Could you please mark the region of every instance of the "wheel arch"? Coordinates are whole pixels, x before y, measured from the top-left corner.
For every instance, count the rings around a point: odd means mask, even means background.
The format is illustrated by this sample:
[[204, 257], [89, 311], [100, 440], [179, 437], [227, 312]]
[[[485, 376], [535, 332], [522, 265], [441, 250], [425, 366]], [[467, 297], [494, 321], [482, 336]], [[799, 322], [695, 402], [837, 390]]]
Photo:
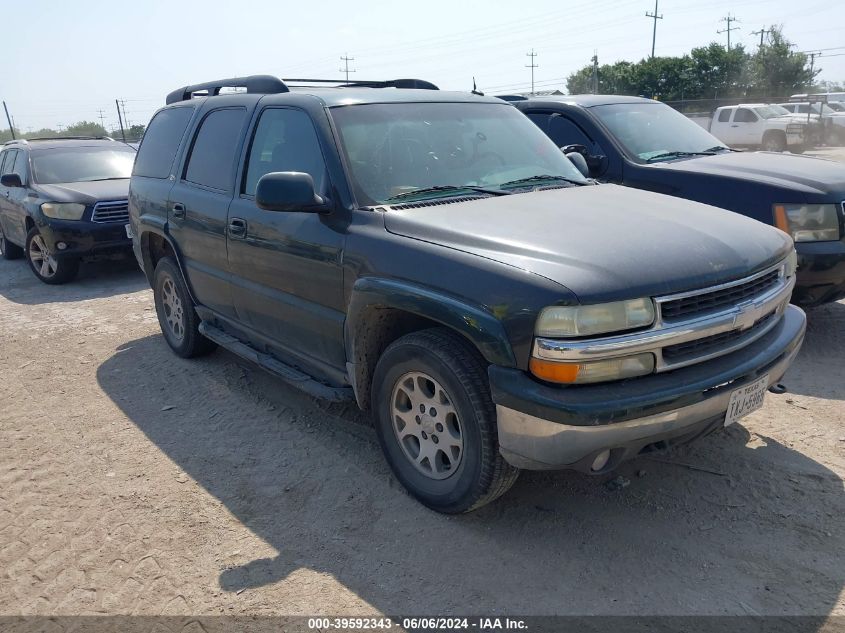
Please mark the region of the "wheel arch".
[[188, 278], [185, 272], [180, 251], [169, 235], [161, 231], [150, 229], [140, 232], [139, 241], [141, 256], [143, 260], [143, 269], [151, 288], [153, 284], [155, 268], [158, 262], [162, 257], [169, 256], [173, 258], [182, 276], [193, 303], [197, 304], [196, 298]]
[[445, 327], [465, 338], [486, 362], [504, 366], [516, 366], [516, 360], [502, 323], [492, 314], [481, 307], [419, 285], [380, 278], [362, 278], [355, 282], [344, 328], [347, 368], [359, 407], [363, 410], [369, 409], [373, 374], [379, 358], [389, 344], [408, 333], [434, 327]]

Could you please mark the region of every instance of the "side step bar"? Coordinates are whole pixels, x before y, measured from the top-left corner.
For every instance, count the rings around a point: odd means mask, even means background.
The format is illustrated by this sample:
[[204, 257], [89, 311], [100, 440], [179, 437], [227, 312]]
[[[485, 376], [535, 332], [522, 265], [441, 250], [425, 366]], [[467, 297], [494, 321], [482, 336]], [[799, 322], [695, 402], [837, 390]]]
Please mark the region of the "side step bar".
[[262, 353], [205, 321], [199, 324], [199, 331], [206, 337], [231, 352], [258, 365], [293, 386], [317, 398], [333, 402], [354, 401], [354, 395], [351, 387], [331, 387], [323, 384], [297, 369], [280, 361], [272, 356]]

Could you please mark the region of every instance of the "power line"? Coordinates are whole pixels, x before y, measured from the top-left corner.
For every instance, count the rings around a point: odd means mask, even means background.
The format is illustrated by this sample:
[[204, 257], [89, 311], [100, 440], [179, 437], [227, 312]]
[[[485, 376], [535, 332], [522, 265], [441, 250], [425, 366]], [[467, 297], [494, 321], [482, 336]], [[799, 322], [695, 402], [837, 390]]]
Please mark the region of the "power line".
[[339, 58], [343, 61], [345, 67], [340, 69], [340, 72], [344, 72], [347, 85], [349, 82], [349, 72], [356, 72], [355, 68], [350, 70], [349, 66], [349, 62], [356, 59], [353, 57], [348, 57], [348, 53], [344, 55]]
[[726, 22], [727, 24], [726, 28], [721, 30], [717, 30], [717, 34], [727, 33], [727, 50], [730, 51], [731, 47], [731, 31], [738, 30], [741, 28], [739, 27], [733, 27], [730, 25], [734, 22], [739, 22], [739, 20], [729, 12], [728, 15], [720, 20], [722, 22]]
[[526, 56], [529, 56], [531, 61], [529, 65], [525, 66], [531, 69], [531, 92], [533, 95], [534, 91], [534, 69], [538, 67], [538, 65], [534, 63], [534, 61], [537, 55], [532, 48], [530, 53], [526, 53]]
[[764, 46], [764, 36], [773, 32], [773, 30], [771, 29], [766, 30], [764, 26], [758, 31], [754, 31], [750, 33], [753, 35], [760, 35], [760, 47]]
[[655, 0], [655, 8], [653, 13], [646, 12], [645, 16], [653, 19], [653, 36], [651, 54], [651, 58], [654, 58], [655, 54], [656, 35], [657, 19], [663, 19], [663, 14], [658, 15], [658, 1], [660, 0]]

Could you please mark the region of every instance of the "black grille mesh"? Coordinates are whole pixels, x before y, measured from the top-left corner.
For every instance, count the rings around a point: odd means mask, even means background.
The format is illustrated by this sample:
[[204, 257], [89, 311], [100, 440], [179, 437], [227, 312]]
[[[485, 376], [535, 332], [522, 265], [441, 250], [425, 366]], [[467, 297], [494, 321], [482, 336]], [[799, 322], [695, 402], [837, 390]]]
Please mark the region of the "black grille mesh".
[[734, 330], [687, 342], [664, 347], [662, 351], [664, 360], [669, 361], [675, 361], [692, 356], [699, 357], [729, 347], [737, 341], [765, 327], [777, 315], [775, 310], [768, 315], [763, 317], [754, 323], [750, 328], [743, 330]]
[[662, 316], [664, 321], [670, 321], [702, 315], [732, 306], [763, 293], [778, 284], [779, 270], [775, 269], [767, 274], [739, 285], [661, 303]]

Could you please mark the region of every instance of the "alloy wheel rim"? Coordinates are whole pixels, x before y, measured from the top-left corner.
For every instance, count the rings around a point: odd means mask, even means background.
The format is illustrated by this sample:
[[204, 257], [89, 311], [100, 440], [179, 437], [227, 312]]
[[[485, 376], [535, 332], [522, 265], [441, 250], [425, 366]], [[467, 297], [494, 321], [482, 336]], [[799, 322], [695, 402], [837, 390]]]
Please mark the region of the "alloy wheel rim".
[[448, 478], [456, 472], [462, 460], [464, 451], [464, 440], [463, 429], [451, 398], [439, 382], [424, 372], [410, 372], [401, 376], [394, 385], [391, 397], [391, 425], [395, 436], [405, 456], [418, 471], [430, 479], [441, 480]]
[[184, 338], [185, 330], [183, 305], [181, 299], [176, 291], [175, 285], [172, 278], [167, 277], [162, 284], [162, 303], [166, 322], [171, 333], [175, 337], [180, 340]]
[[58, 266], [58, 262], [49, 252], [43, 239], [40, 235], [35, 235], [30, 242], [29, 253], [29, 258], [33, 266], [43, 278], [51, 278], [56, 274]]

